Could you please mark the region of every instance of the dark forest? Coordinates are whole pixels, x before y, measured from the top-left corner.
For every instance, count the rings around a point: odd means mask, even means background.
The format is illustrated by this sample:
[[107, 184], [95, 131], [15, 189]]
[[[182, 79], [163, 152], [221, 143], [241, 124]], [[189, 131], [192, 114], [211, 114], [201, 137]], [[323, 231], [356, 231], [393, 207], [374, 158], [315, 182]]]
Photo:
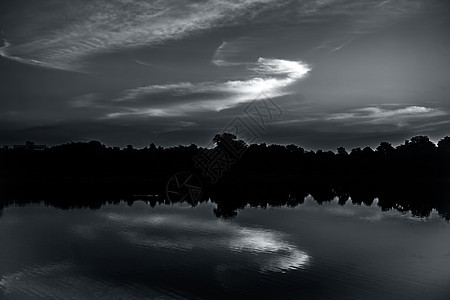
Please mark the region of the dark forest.
[[[131, 144], [124, 148], [108, 147], [97, 141], [78, 142], [37, 149], [3, 147], [0, 151], [0, 190], [1, 208], [13, 204], [17, 205], [42, 201], [46, 204], [62, 208], [88, 207], [99, 208], [104, 204], [125, 201], [131, 205], [135, 200], [146, 200], [153, 206], [159, 203], [186, 202], [193, 206], [203, 201], [210, 200], [216, 204], [215, 214], [219, 217], [234, 217], [241, 208], [249, 205], [254, 207], [283, 206], [298, 206], [309, 194], [319, 203], [337, 199], [342, 206], [350, 199], [352, 203], [371, 205], [376, 198], [382, 210], [396, 209], [403, 212], [411, 211], [415, 216], [427, 217], [434, 208], [445, 220], [450, 220], [450, 137], [444, 137], [435, 145], [427, 136], [416, 136], [395, 147], [384, 141], [375, 149], [369, 147], [347, 150], [341, 147], [335, 151], [308, 151], [297, 145], [285, 145], [247, 144], [229, 132], [214, 136], [214, 148], [203, 148], [195, 145], [164, 148], [152, 144], [142, 149], [135, 149]], [[170, 197], [167, 189], [175, 173], [179, 178], [193, 176], [198, 180], [196, 196], [182, 197]], [[178, 185], [181, 192], [190, 193], [192, 187]]]

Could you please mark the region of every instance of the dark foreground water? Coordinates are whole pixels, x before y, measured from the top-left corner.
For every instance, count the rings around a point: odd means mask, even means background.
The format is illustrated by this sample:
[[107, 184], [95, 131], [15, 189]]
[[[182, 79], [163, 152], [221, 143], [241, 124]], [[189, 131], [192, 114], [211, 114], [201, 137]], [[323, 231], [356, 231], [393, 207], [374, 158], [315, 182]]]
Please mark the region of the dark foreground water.
[[172, 299], [185, 298], [326, 299], [450, 299], [450, 225], [433, 212], [428, 219], [420, 219], [395, 211], [381, 212], [375, 204], [370, 207], [350, 205], [340, 206], [335, 202], [319, 205], [307, 197], [305, 204], [292, 208], [257, 209], [249, 208], [239, 211], [238, 216], [230, 220], [218, 219], [213, 213], [214, 204], [206, 203], [193, 208], [189, 207], [163, 205], [152, 208], [144, 202], [137, 202], [131, 207], [125, 204], [104, 206], [98, 210], [81, 209], [64, 210], [43, 206], [7, 207], [0, 218], [0, 299]]

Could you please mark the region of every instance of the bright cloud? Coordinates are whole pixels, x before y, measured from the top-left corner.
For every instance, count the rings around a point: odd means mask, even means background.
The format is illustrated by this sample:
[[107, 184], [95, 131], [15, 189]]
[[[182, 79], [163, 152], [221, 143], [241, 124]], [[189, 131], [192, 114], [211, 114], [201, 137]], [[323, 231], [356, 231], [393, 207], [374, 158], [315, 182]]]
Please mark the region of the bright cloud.
[[192, 112], [205, 111], [218, 111], [233, 107], [239, 104], [255, 100], [262, 94], [272, 98], [282, 96], [288, 94], [285, 88], [306, 76], [311, 69], [308, 65], [300, 61], [294, 61], [275, 59], [259, 58], [257, 63], [248, 68], [261, 76], [245, 80], [237, 80], [222, 82], [205, 82], [197, 83], [183, 82], [174, 84], [160, 85], [151, 85], [137, 88], [125, 91], [123, 95], [115, 100], [115, 102], [122, 102], [164, 93], [168, 93], [172, 96], [180, 96], [206, 94], [207, 95], [214, 94], [209, 99], [203, 100], [191, 99], [182, 103], [171, 103], [158, 107], [150, 106], [146, 108], [142, 108], [124, 107], [121, 112], [110, 113], [107, 117], [114, 118], [132, 115], [151, 116], [169, 116], [184, 115]]
[[311, 69], [306, 65], [301, 62], [296, 61], [292, 61], [277, 59], [273, 59], [259, 58], [257, 67], [253, 69], [257, 72], [264, 75], [281, 75], [286, 76], [286, 80], [295, 80], [301, 78], [307, 74]]

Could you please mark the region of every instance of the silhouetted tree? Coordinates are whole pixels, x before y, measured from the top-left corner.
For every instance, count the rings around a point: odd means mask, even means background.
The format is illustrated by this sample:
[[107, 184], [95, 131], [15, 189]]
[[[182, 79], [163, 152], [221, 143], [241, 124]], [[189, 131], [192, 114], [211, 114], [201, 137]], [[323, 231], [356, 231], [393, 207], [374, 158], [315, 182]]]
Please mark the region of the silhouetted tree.
[[220, 134], [216, 134], [212, 141], [216, 144], [216, 147], [219, 147], [225, 149], [232, 147], [233, 149], [237, 149], [241, 150], [247, 147], [247, 144], [242, 140], [237, 140], [237, 136], [233, 134], [229, 133], [224, 133]]
[[379, 146], [376, 148], [376, 152], [383, 155], [389, 155], [393, 153], [394, 149], [394, 148], [390, 143], [386, 142], [381, 142]]
[[344, 147], [338, 147], [337, 150], [337, 154], [341, 156], [347, 156], [348, 154], [348, 153]]
[[362, 152], [361, 148], [359, 147], [352, 149], [350, 155], [355, 157], [359, 156]]
[[434, 151], [435, 150], [436, 146], [433, 142], [431, 142], [427, 136], [416, 136], [404, 142], [406, 143], [403, 145], [398, 146], [398, 149], [406, 154], [410, 155], [423, 154], [428, 154]]
[[450, 137], [447, 136], [443, 138], [438, 142], [438, 149], [443, 152], [449, 153], [450, 151]]

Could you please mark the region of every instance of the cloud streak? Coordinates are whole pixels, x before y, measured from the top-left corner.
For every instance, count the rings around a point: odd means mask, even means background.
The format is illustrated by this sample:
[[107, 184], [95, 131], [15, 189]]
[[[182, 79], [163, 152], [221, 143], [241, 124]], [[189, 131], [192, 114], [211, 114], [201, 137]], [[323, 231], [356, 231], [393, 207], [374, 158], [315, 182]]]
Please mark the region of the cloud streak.
[[246, 15], [249, 11], [256, 12], [276, 2], [272, 0], [247, 0], [243, 1], [225, 0], [215, 0], [182, 2], [173, 0], [134, 1], [126, 0], [107, 1], [103, 0], [96, 0], [88, 4], [76, 2], [68, 4], [66, 0], [55, 13], [69, 16], [71, 21], [60, 24], [61, 29], [39, 32], [38, 36], [29, 36], [22, 41], [12, 43], [8, 42], [0, 49], [0, 54], [4, 57], [25, 63], [58, 69], [75, 70], [82, 68], [82, 58], [91, 55], [118, 50], [125, 48], [159, 44], [169, 40], [181, 39], [192, 34], [227, 24], [233, 24]]
[[[347, 15], [348, 19], [347, 28], [332, 38], [324, 41], [314, 49], [323, 49], [328, 50], [328, 54], [333, 54], [352, 44], [356, 40], [362, 36], [375, 31], [380, 28], [398, 21], [403, 17], [417, 10], [420, 5], [420, 0], [401, 0], [395, 1], [387, 0], [385, 1], [373, 0], [353, 1], [343, 0], [335, 3], [331, 1], [322, 1], [324, 6], [321, 13], [328, 15]], [[332, 3], [335, 5], [330, 5]]]
[[[161, 44], [167, 41], [181, 39], [213, 28], [234, 25], [246, 20], [258, 19], [260, 13], [268, 9], [286, 8], [283, 13], [294, 11], [301, 17], [324, 15], [346, 14], [350, 11], [357, 13], [369, 11], [378, 5], [383, 14], [396, 15], [401, 14], [414, 5], [417, 1], [382, 2], [371, 0], [357, 2], [344, 0], [312, 0], [302, 1], [284, 0], [280, 1], [270, 0], [209, 0], [201, 1], [153, 0], [149, 1], [139, 0], [95, 0], [88, 3], [64, 0], [51, 4], [52, 14], [63, 17], [64, 21], [57, 17], [33, 18], [32, 25], [24, 12], [17, 11], [15, 17], [22, 24], [13, 28], [12, 33], [6, 32], [8, 39], [0, 50], [1, 56], [24, 63], [39, 66], [67, 70], [82, 70], [88, 56], [116, 51], [127, 48]], [[225, 41], [217, 52], [213, 62], [219, 65], [227, 65], [226, 61], [221, 58], [223, 47], [228, 46]], [[45, 8], [45, 3], [37, 6], [36, 10]], [[49, 27], [58, 28], [48, 31]]]
[[240, 66], [249, 64], [246, 62], [238, 61], [242, 53], [243, 48], [247, 47], [251, 44], [251, 40], [243, 38], [241, 38], [231, 42], [223, 41], [219, 47], [215, 51], [211, 61], [215, 65], [221, 67]]
[[352, 124], [356, 123], [373, 124], [371, 125], [384, 124], [394, 124], [400, 127], [407, 125], [411, 121], [448, 115], [446, 112], [439, 109], [420, 106], [407, 106], [407, 107], [391, 109], [375, 106], [373, 107], [367, 107], [353, 110], [349, 112], [333, 114], [325, 119], [329, 121], [335, 121], [348, 122]]
[[216, 65], [221, 67], [224, 66], [229, 66], [240, 65], [240, 63], [235, 63], [226, 61], [226, 57], [231, 53], [235, 53], [239, 51], [237, 51], [228, 49], [230, 44], [224, 41], [216, 50], [212, 59], [211, 62]]
[[147, 98], [151, 102], [151, 98], [163, 94], [169, 95], [173, 98], [189, 98], [180, 102], [172, 101], [168, 103], [153, 105], [149, 103], [146, 108], [129, 106], [124, 106], [121, 111], [108, 114], [107, 118], [115, 118], [129, 116], [158, 116], [167, 117], [181, 115], [185, 115], [189, 113], [203, 111], [220, 111], [225, 109], [234, 107], [239, 104], [255, 100], [262, 94], [272, 98], [282, 96], [288, 94], [286, 88], [304, 77], [310, 72], [311, 68], [306, 64], [300, 61], [293, 61], [277, 59], [259, 58], [256, 64], [249, 64], [248, 69], [259, 76], [243, 80], [236, 80], [221, 82], [202, 82], [198, 83], [184, 82], [172, 84], [160, 85], [151, 85], [128, 90], [124, 92], [122, 96], [114, 100], [114, 102], [132, 102], [137, 99]]

